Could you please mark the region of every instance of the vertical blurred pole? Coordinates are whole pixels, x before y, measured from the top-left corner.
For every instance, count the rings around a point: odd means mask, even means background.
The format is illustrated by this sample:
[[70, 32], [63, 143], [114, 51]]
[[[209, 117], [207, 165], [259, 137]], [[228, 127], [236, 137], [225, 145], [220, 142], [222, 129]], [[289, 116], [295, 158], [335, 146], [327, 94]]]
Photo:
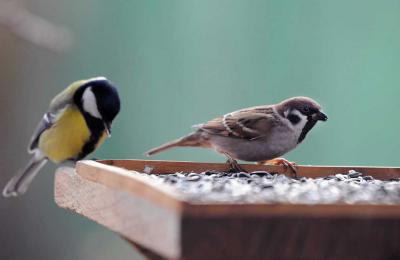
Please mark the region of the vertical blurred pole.
[[0, 27], [0, 106], [0, 119], [1, 123], [0, 132], [0, 142], [1, 140], [0, 153], [1, 157], [0, 170], [3, 176], [5, 175], [9, 176], [8, 170], [13, 166], [15, 162], [13, 152], [19, 145], [17, 140], [21, 140], [20, 136], [14, 136], [20, 132], [18, 131], [13, 131], [12, 126], [19, 124], [17, 115], [15, 113], [16, 106], [25, 106], [18, 101], [17, 97], [19, 81], [18, 76], [19, 78], [18, 68], [20, 61], [21, 50], [18, 46], [17, 39], [12, 36], [8, 31]]
[[[46, 108], [49, 99], [54, 93], [51, 86], [59, 87], [53, 83], [54, 74], [52, 70], [57, 64], [53, 54], [64, 50], [69, 46], [71, 37], [68, 31], [62, 27], [58, 27], [41, 17], [32, 13], [17, 1], [0, 1], [0, 126], [0, 156], [0, 190], [18, 169], [24, 166], [28, 158], [26, 152], [26, 146], [35, 125]], [[58, 225], [56, 218], [46, 218], [54, 215], [52, 201], [52, 190], [47, 188], [51, 186], [52, 178], [44, 178], [45, 181], [35, 181], [36, 191], [43, 191], [29, 194], [20, 198], [5, 199], [0, 196], [0, 220], [2, 227], [0, 234], [0, 241], [2, 245], [0, 252], [0, 259], [42, 259], [49, 255], [55, 255], [59, 252], [52, 242], [50, 229]], [[54, 169], [47, 167], [41, 175], [43, 176]], [[39, 231], [41, 240], [35, 240]], [[47, 194], [44, 200], [42, 194]], [[44, 190], [39, 187], [47, 187]]]
[[[23, 131], [17, 131], [16, 128], [23, 126], [23, 117], [21, 121], [17, 114], [18, 106], [23, 107], [27, 107], [18, 100], [19, 87], [20, 81], [19, 77], [23, 74], [18, 69], [23, 61], [21, 49], [17, 39], [10, 32], [4, 28], [0, 27], [0, 120], [1, 124], [0, 131], [0, 172], [1, 176], [0, 188], [2, 189], [5, 183], [20, 165], [20, 158], [18, 150], [23, 146], [22, 142], [26, 139], [22, 135]], [[0, 235], [0, 240], [2, 244], [2, 249], [0, 254], [0, 258], [3, 259], [2, 255], [7, 256], [14, 254], [11, 252], [18, 252], [25, 241], [18, 244], [13, 241], [23, 230], [21, 230], [22, 226], [15, 225], [23, 216], [24, 212], [23, 208], [19, 207], [14, 208], [11, 212], [7, 209], [10, 202], [0, 197], [0, 219], [3, 230]]]

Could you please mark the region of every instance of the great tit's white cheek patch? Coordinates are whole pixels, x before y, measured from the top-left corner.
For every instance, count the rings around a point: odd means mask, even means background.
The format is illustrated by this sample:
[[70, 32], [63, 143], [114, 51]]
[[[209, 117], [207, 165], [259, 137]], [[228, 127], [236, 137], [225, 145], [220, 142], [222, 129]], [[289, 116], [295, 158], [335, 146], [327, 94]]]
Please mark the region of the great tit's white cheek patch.
[[83, 110], [90, 114], [92, 116], [96, 118], [102, 119], [102, 117], [98, 109], [97, 105], [96, 98], [92, 90], [92, 87], [87, 87], [82, 96]]

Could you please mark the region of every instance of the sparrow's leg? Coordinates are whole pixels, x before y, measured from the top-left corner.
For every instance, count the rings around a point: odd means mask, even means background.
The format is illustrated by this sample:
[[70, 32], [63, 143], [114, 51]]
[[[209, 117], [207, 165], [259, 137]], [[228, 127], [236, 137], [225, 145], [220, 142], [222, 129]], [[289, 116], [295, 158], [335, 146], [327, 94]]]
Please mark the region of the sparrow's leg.
[[228, 160], [227, 161], [227, 165], [228, 163], [230, 167], [230, 171], [239, 172], [246, 172], [239, 164], [236, 160], [229, 156], [230, 155], [224, 154], [227, 156]]
[[289, 161], [283, 158], [278, 158], [274, 159], [265, 161], [257, 162], [257, 164], [277, 165], [283, 165], [285, 168], [285, 170], [290, 169], [295, 179], [296, 177], [297, 179], [297, 174], [296, 163], [292, 162]]

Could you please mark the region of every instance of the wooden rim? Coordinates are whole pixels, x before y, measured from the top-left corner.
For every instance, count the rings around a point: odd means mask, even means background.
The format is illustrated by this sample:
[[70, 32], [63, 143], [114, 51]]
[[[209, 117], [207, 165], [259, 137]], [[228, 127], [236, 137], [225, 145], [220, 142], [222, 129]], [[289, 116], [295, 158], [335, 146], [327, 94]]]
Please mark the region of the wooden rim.
[[[95, 161], [86, 160], [77, 162], [76, 171], [82, 178], [99, 183], [112, 188], [126, 191], [142, 197], [160, 205], [187, 215], [209, 217], [228, 216], [237, 217], [249, 216], [282, 217], [300, 216], [313, 217], [346, 217], [369, 218], [373, 217], [388, 218], [400, 218], [400, 205], [342, 204], [318, 204], [314, 205], [290, 204], [259, 204], [217, 203], [195, 203], [184, 201], [169, 185], [156, 185], [148, 180], [132, 174], [131, 172], [141, 173], [145, 167], [153, 169], [152, 173], [189, 172], [198, 172], [208, 170], [216, 170], [221, 171], [226, 170], [227, 165], [218, 163], [206, 163], [136, 160], [111, 160]], [[400, 168], [368, 167], [328, 166], [298, 166], [299, 176], [312, 177], [320, 177], [335, 173], [346, 172], [352, 169], [365, 173], [379, 179], [394, 178], [400, 177]], [[242, 165], [248, 171], [262, 170], [287, 174], [283, 166], [246, 165]]]
[[[152, 173], [158, 174], [163, 173], [171, 173], [184, 171], [191, 172], [203, 172], [209, 170], [226, 171], [230, 169], [226, 163], [214, 163], [198, 162], [176, 161], [148, 160], [137, 160], [131, 159], [129, 160], [99, 160], [98, 162], [103, 164], [116, 166], [122, 168], [142, 172], [145, 167], [153, 168]], [[389, 167], [367, 166], [323, 166], [301, 165], [297, 165], [298, 177], [310, 177], [308, 178], [325, 177], [333, 174], [342, 173], [346, 173], [351, 170], [362, 172], [365, 176], [369, 175], [375, 178], [383, 180], [394, 178], [400, 178], [400, 167]], [[249, 164], [241, 164], [242, 168], [250, 172], [259, 170], [283, 174], [290, 176], [292, 173], [282, 166]]]

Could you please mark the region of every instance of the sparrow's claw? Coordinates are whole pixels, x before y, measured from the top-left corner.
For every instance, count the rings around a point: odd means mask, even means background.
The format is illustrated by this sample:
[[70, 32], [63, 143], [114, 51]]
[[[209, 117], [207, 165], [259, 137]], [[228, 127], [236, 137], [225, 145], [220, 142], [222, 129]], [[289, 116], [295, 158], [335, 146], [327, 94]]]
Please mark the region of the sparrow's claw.
[[230, 167], [230, 171], [239, 172], [246, 172], [239, 164], [235, 159], [228, 157], [227, 163], [228, 163]]
[[297, 174], [296, 163], [292, 162], [289, 161], [283, 158], [278, 158], [274, 159], [265, 161], [257, 162], [257, 164], [277, 165], [283, 165], [285, 169], [286, 172], [289, 168], [295, 178], [297, 178]]

